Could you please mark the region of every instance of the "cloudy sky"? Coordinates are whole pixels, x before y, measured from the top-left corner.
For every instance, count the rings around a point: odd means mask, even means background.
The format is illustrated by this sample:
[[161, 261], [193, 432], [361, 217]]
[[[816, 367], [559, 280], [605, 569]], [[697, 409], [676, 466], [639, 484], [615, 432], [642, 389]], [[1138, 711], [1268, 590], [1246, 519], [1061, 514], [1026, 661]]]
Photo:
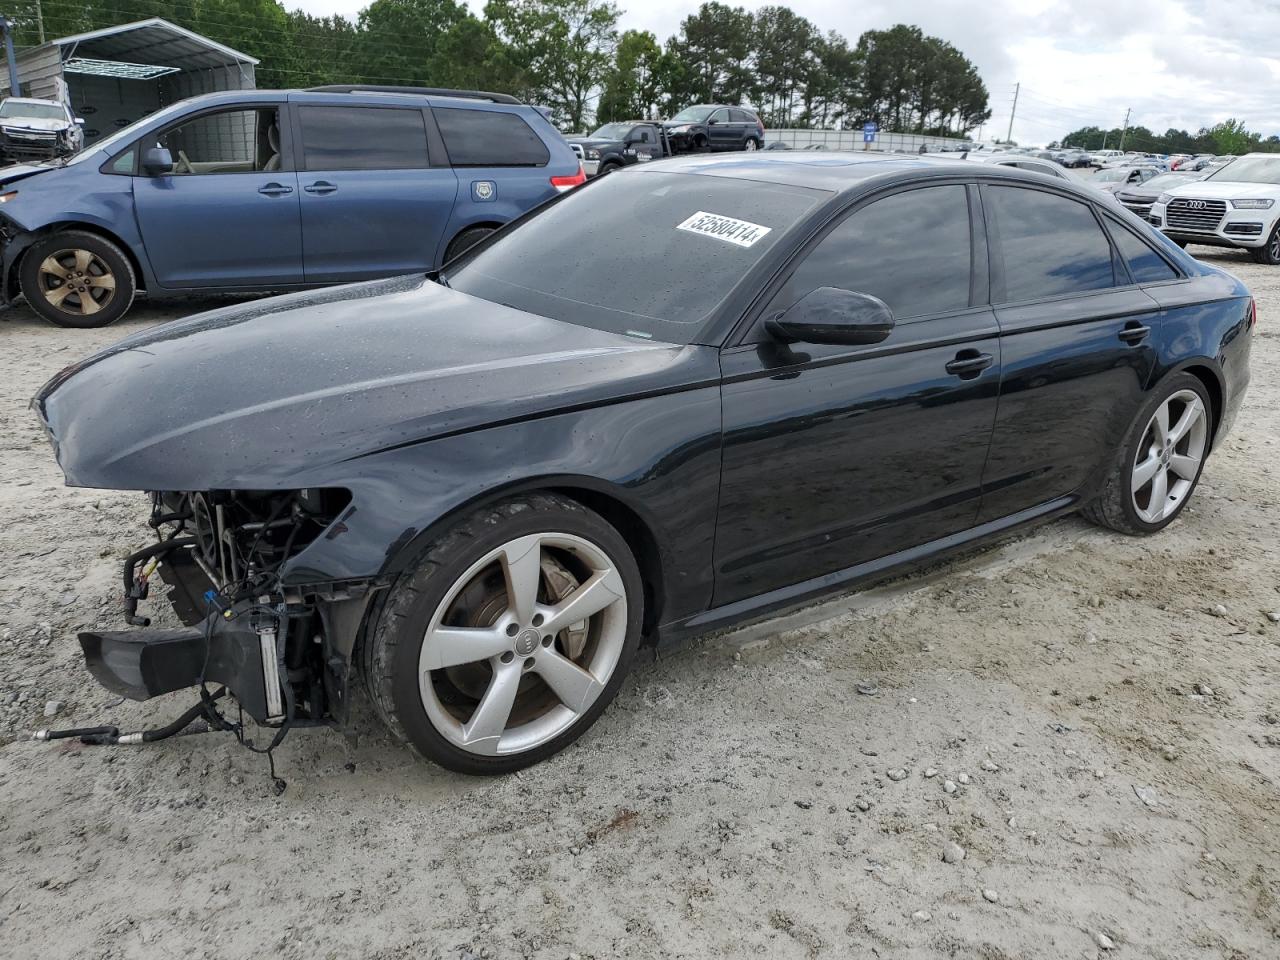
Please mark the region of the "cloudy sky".
[[[1249, 128], [1267, 134], [1280, 133], [1280, 54], [1273, 41], [1280, 36], [1280, 0], [979, 0], [865, 0], [840, 6], [821, 0], [792, 0], [787, 5], [825, 31], [835, 29], [854, 42], [862, 31], [906, 22], [951, 42], [976, 63], [990, 91], [993, 117], [982, 132], [984, 138], [1007, 133], [1015, 81], [1022, 82], [1013, 132], [1021, 143], [1045, 143], [1084, 125], [1119, 126], [1131, 107], [1131, 122], [1162, 133], [1168, 126], [1195, 130], [1233, 116], [1244, 120]], [[698, 6], [698, 0], [618, 0], [625, 11], [622, 27], [651, 30], [662, 41], [677, 31], [680, 20]], [[318, 14], [354, 15], [368, 0], [285, 0], [285, 5]], [[750, 9], [764, 5], [764, 0], [735, 0]], [[479, 12], [484, 0], [469, 0]]]

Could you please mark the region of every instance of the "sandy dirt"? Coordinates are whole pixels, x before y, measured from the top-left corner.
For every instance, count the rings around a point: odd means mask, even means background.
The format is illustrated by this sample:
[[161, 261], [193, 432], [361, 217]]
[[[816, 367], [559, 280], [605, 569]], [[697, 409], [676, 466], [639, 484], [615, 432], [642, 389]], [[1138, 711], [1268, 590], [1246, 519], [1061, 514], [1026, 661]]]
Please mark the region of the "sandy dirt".
[[[1187, 514], [1156, 539], [1126, 539], [1070, 518], [965, 560], [789, 618], [646, 656], [601, 722], [564, 755], [514, 777], [483, 781], [446, 774], [393, 745], [364, 707], [353, 738], [326, 731], [294, 733], [277, 754], [287, 791], [275, 796], [264, 761], [220, 734], [123, 749], [32, 743], [24, 733], [43, 726], [109, 722], [129, 729], [170, 719], [192, 701], [187, 693], [144, 704], [116, 704], [85, 672], [73, 634], [86, 626], [117, 628], [118, 559], [145, 539], [141, 495], [66, 489], [27, 400], [46, 378], [74, 358], [142, 326], [210, 304], [144, 307], [109, 331], [61, 331], [14, 310], [0, 329], [0, 958], [659, 958], [1029, 957], [1272, 958], [1280, 955], [1280, 630], [1265, 614], [1280, 609], [1280, 270], [1202, 248], [1198, 252], [1244, 277], [1260, 299], [1253, 386], [1233, 434], [1213, 457]], [[963, 860], [944, 862], [949, 843], [964, 850]], [[54, 720], [43, 717], [49, 700], [63, 703]]]

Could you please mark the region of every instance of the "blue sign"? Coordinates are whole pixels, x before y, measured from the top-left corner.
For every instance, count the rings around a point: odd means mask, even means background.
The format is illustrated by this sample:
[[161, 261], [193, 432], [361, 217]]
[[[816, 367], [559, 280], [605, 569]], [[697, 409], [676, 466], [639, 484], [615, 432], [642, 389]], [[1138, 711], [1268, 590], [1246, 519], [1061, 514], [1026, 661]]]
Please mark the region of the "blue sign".
[[870, 143], [875, 141], [878, 130], [877, 124], [873, 121], [869, 121], [864, 124], [863, 129], [864, 143]]

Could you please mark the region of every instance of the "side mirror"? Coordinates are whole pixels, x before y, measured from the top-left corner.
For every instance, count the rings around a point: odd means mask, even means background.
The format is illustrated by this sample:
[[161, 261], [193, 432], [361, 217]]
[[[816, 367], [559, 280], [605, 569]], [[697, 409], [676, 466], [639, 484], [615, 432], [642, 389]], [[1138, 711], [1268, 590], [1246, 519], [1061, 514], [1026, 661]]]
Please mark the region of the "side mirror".
[[774, 337], [785, 342], [802, 342], [815, 344], [868, 345], [879, 343], [888, 337], [895, 323], [891, 309], [880, 299], [871, 295], [832, 287], [820, 287], [805, 295], [778, 317], [766, 321], [766, 330]]
[[142, 155], [141, 166], [143, 173], [149, 176], [160, 176], [172, 173], [173, 163], [172, 155], [168, 149], [160, 147], [153, 147], [145, 150]]
[[74, 117], [74, 123], [79, 125], [84, 126], [86, 122], [84, 118], [78, 117]]

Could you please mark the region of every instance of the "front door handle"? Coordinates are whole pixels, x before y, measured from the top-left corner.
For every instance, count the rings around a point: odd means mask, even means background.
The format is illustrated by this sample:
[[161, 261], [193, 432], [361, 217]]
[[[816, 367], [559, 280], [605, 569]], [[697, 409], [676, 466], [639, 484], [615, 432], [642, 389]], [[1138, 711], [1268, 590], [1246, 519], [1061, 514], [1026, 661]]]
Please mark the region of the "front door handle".
[[274, 182], [271, 182], [257, 189], [259, 193], [268, 196], [277, 196], [291, 194], [293, 191], [293, 187]]
[[974, 349], [965, 349], [960, 351], [954, 359], [945, 365], [946, 372], [966, 380], [974, 378], [994, 363], [994, 357], [990, 354], [982, 353]]
[[327, 181], [321, 180], [306, 186], [302, 189], [309, 193], [322, 195], [331, 193], [337, 190], [337, 186]]
[[1118, 334], [1119, 339], [1128, 344], [1137, 344], [1144, 340], [1150, 334], [1151, 330], [1149, 326], [1138, 323], [1134, 321], [1130, 321]]

